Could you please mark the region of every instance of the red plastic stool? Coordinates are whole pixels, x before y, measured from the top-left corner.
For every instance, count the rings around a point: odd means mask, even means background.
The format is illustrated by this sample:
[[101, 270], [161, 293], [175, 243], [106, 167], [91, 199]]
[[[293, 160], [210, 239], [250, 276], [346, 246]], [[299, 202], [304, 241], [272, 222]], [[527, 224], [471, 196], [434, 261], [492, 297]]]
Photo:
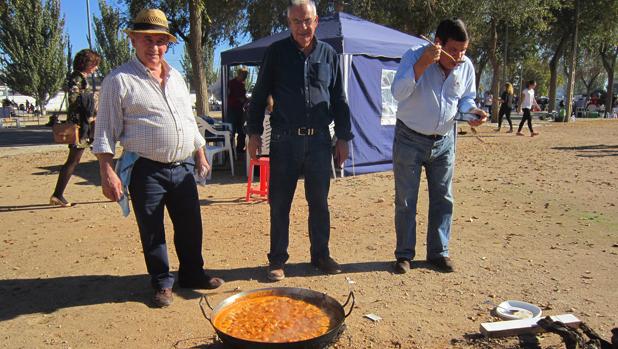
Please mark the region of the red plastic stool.
[[[251, 159], [250, 161], [246, 198], [246, 202], [250, 201], [251, 194], [257, 194], [264, 198], [268, 198], [269, 180], [269, 157], [261, 157], [257, 160]], [[252, 183], [254, 171], [254, 166], [260, 166], [260, 180], [259, 189], [253, 188]]]

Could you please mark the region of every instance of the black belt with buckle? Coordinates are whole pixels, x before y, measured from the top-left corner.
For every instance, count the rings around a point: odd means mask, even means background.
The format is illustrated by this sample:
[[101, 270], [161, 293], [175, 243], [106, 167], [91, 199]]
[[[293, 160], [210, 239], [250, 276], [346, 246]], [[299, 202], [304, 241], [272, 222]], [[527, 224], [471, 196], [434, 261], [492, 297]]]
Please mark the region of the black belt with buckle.
[[186, 163], [185, 159], [182, 161], [178, 161], [167, 163], [160, 162], [146, 158], [142, 157], [139, 158], [142, 159], [142, 160], [159, 167], [172, 168], [180, 166]]
[[296, 130], [295, 134], [299, 136], [312, 136], [316, 134], [317, 134], [316, 129], [312, 128], [305, 127], [301, 127], [297, 129]]
[[279, 129], [273, 128], [272, 133], [275, 134], [306, 137], [315, 136], [323, 133], [328, 132], [328, 129], [321, 129], [309, 127], [299, 127], [297, 128], [289, 128]]

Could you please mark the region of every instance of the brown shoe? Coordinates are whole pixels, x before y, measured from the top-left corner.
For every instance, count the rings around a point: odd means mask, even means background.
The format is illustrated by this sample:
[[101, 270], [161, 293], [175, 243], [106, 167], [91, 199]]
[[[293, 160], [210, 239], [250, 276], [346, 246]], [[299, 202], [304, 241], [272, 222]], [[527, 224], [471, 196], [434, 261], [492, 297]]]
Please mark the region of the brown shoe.
[[215, 289], [219, 287], [225, 283], [223, 279], [215, 277], [211, 277], [205, 274], [197, 279], [179, 279], [179, 285], [181, 288], [204, 289]]
[[267, 278], [271, 281], [280, 281], [284, 279], [285, 275], [283, 265], [269, 265], [267, 272]]
[[408, 270], [411, 269], [411, 264], [410, 260], [400, 258], [394, 263], [393, 264], [393, 269], [394, 273], [399, 274], [403, 274], [407, 273]]
[[449, 273], [454, 271], [453, 263], [449, 257], [437, 257], [439, 258], [428, 259], [428, 262], [442, 272]]
[[531, 137], [537, 136], [540, 134], [537, 132], [532, 132], [531, 135]]
[[319, 258], [311, 261], [311, 264], [322, 271], [323, 272], [329, 274], [338, 274], [342, 272], [341, 266], [332, 258], [330, 257], [322, 257], [324, 258]]
[[173, 297], [172, 290], [171, 288], [165, 288], [161, 289], [155, 290], [152, 300], [155, 306], [159, 308], [163, 308], [167, 307], [171, 305], [173, 301]]

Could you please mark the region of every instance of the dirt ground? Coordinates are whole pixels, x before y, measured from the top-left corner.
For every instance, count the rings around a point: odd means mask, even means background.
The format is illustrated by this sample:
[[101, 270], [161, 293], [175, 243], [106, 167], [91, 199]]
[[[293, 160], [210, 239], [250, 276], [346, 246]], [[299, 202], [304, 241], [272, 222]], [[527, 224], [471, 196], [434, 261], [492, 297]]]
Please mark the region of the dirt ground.
[[[550, 333], [536, 337], [489, 340], [478, 337], [480, 323], [498, 320], [490, 314], [491, 302], [515, 299], [537, 304], [549, 315], [573, 313], [606, 338], [618, 323], [618, 209], [618, 120], [581, 120], [567, 124], [536, 122], [541, 135], [533, 138], [493, 132], [491, 125], [480, 127], [478, 137], [469, 133], [459, 138], [454, 186], [456, 203], [450, 252], [457, 268], [454, 274], [441, 274], [426, 265], [424, 246], [427, 217], [427, 191], [423, 181], [418, 213], [419, 233], [415, 268], [404, 276], [390, 273], [395, 240], [393, 221], [394, 184], [392, 171], [333, 180], [330, 198], [332, 228], [331, 252], [344, 268], [343, 275], [323, 276], [310, 266], [304, 192], [298, 189], [291, 216], [290, 259], [285, 280], [276, 284], [268, 283], [265, 276], [269, 223], [267, 202], [243, 202], [247, 180], [242, 176], [231, 177], [222, 165], [208, 185], [199, 188], [204, 230], [203, 254], [209, 271], [228, 282], [215, 292], [174, 289], [175, 303], [167, 309], [151, 309], [149, 284], [134, 217], [122, 218], [118, 205], [106, 202], [100, 191], [97, 159], [87, 152], [65, 194], [79, 205], [71, 208], [50, 207], [47, 203], [67, 152], [64, 147], [44, 147], [25, 151], [0, 147], [0, 348], [223, 348], [210, 325], [202, 316], [197, 300], [205, 292], [215, 304], [237, 291], [276, 286], [302, 287], [324, 292], [343, 303], [351, 287], [356, 297], [356, 305], [346, 321], [347, 328], [333, 348], [562, 348], [559, 337]], [[171, 266], [177, 269], [170, 222], [166, 217]], [[363, 315], [378, 314], [383, 320], [374, 323]]]

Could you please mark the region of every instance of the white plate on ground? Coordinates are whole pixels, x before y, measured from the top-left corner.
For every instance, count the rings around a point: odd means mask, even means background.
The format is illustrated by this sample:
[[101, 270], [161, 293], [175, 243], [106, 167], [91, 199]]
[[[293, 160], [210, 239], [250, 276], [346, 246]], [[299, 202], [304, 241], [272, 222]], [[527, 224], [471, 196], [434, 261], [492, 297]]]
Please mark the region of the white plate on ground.
[[532, 318], [540, 318], [542, 314], [542, 310], [537, 306], [526, 302], [514, 300], [508, 300], [499, 304], [495, 309], [496, 314], [500, 317], [506, 320], [516, 320]]

